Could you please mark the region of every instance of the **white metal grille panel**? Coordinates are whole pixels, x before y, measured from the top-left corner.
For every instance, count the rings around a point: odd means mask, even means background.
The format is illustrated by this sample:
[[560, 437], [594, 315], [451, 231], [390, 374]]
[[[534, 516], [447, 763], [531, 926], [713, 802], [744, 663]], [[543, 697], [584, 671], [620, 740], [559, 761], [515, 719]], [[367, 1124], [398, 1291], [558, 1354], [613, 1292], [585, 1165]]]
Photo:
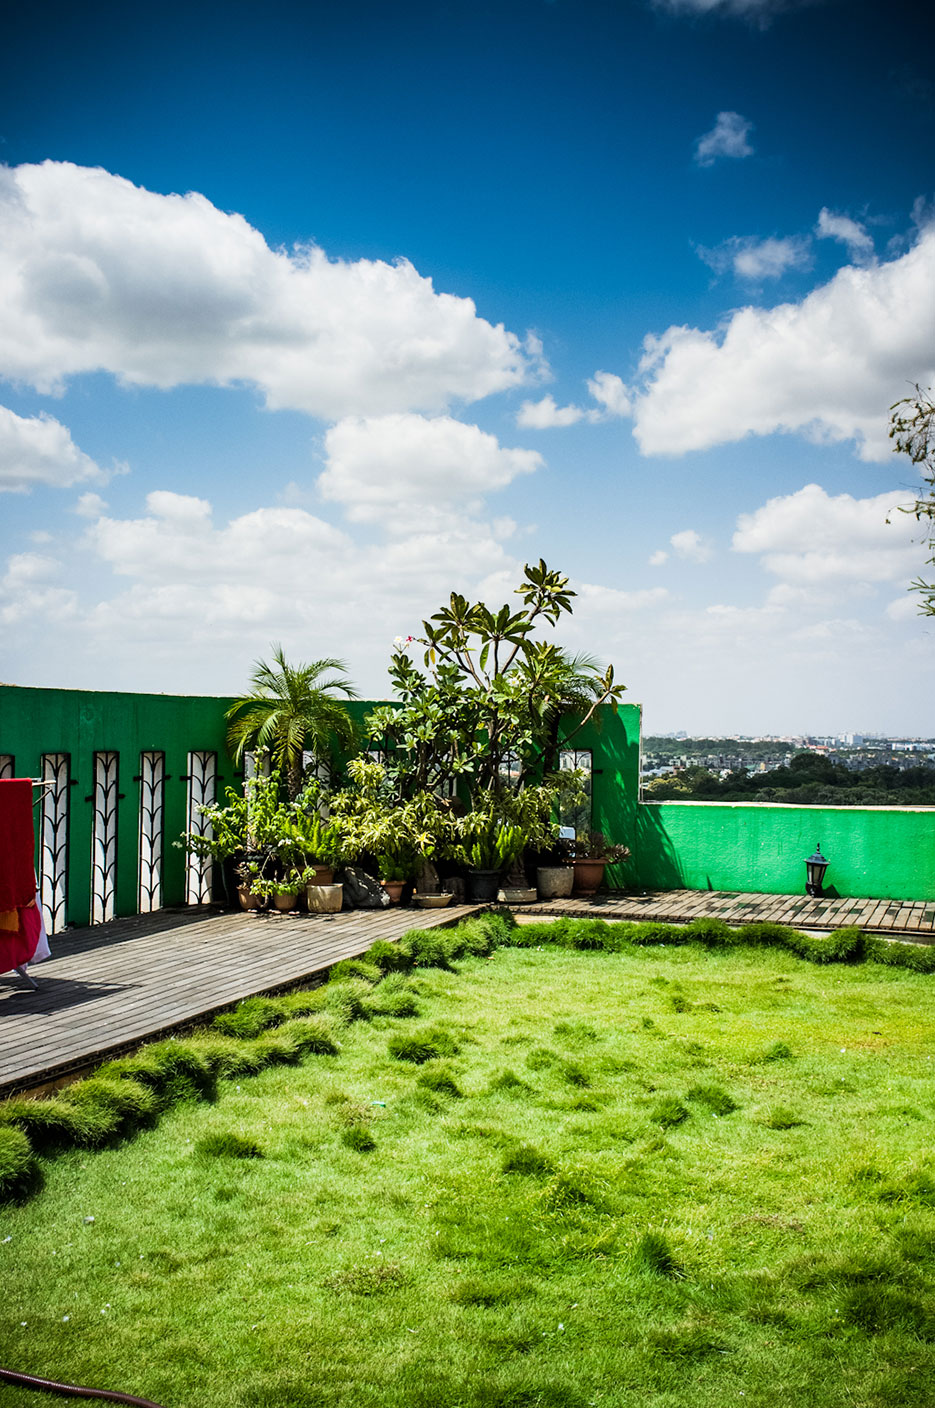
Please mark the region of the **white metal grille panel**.
[[91, 924], [106, 923], [115, 916], [117, 861], [117, 834], [119, 754], [114, 751], [101, 751], [94, 754], [92, 850]]
[[48, 753], [41, 756], [40, 774], [43, 785], [40, 814], [39, 879], [40, 902], [47, 934], [53, 935], [62, 931], [66, 925], [70, 756], [66, 753]]
[[[203, 815], [201, 809], [216, 800], [217, 768], [217, 755], [213, 752], [195, 751], [188, 754], [187, 831], [195, 835], [213, 836], [213, 826]], [[191, 904], [207, 903], [211, 897], [214, 863], [210, 858], [202, 858], [188, 851], [186, 870], [186, 901]]]
[[143, 913], [152, 912], [162, 907], [162, 870], [164, 835], [164, 806], [165, 754], [160, 751], [145, 751], [140, 754], [140, 819], [139, 844], [138, 912]]

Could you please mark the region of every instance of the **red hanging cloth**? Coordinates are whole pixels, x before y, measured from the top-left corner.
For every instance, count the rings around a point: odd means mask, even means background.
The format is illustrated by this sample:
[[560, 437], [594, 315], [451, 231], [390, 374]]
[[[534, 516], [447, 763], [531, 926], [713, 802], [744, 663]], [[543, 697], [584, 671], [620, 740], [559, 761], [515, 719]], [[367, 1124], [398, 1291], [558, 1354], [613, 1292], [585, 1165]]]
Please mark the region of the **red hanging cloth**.
[[0, 912], [9, 911], [29, 906], [34, 900], [36, 891], [34, 864], [34, 839], [32, 797], [32, 785], [29, 779], [0, 779]]

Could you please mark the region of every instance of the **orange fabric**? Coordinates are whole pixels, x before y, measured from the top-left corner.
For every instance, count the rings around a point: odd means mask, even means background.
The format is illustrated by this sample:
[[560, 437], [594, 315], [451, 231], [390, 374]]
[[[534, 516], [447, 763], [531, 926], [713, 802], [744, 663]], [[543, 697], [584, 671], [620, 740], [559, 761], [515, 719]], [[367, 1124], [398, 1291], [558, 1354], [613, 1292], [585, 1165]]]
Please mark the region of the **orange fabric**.
[[17, 909], [5, 911], [0, 911], [0, 931], [16, 932], [19, 928], [19, 914]]

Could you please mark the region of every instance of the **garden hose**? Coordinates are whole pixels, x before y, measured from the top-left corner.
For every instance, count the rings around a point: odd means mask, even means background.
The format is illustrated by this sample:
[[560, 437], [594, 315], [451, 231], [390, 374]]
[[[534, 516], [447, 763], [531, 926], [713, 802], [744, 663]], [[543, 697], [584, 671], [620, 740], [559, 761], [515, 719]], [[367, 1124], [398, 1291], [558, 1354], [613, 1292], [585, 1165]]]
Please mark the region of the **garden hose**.
[[144, 1398], [112, 1391], [94, 1389], [63, 1383], [53, 1380], [16, 1372], [0, 1367], [0, 1383], [4, 1382], [36, 1390], [68, 1396], [99, 1399], [133, 1405], [137, 1408], [161, 1408], [158, 1404]]

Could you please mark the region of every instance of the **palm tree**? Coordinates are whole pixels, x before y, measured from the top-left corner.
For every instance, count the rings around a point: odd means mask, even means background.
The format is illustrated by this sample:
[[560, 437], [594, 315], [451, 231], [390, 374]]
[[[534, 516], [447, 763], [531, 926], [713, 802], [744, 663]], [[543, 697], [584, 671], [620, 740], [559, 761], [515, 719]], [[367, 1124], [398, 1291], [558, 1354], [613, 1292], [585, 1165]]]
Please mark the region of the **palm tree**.
[[270, 749], [274, 765], [285, 770], [290, 798], [295, 799], [301, 788], [304, 750], [309, 749], [321, 759], [330, 755], [333, 740], [347, 748], [354, 741], [355, 729], [345, 704], [334, 695], [338, 692], [351, 699], [358, 695], [350, 681], [334, 677], [348, 672], [345, 663], [332, 657], [290, 666], [280, 645], [274, 647], [272, 666], [260, 660], [250, 680], [251, 692], [235, 702], [225, 715], [230, 721], [226, 740], [235, 762], [240, 762], [248, 749]]

